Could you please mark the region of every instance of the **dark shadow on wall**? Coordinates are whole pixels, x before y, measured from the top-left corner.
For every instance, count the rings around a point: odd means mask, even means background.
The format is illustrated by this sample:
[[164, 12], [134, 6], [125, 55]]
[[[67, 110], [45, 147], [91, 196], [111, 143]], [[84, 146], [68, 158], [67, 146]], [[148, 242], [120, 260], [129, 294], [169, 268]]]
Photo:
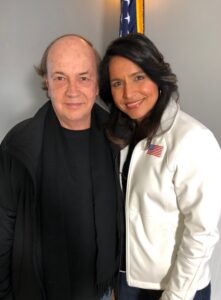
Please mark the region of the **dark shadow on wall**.
[[41, 77], [38, 76], [35, 70], [33, 65], [33, 67], [30, 67], [30, 69], [28, 72], [27, 76], [27, 80], [28, 81], [24, 82], [24, 85], [27, 89], [27, 94], [31, 96], [27, 99], [25, 107], [23, 112], [21, 112], [20, 118], [23, 119], [28, 118], [33, 116], [36, 112], [47, 100], [46, 94], [45, 91], [43, 91], [41, 87], [42, 81]]
[[27, 85], [30, 90], [30, 94], [34, 95], [33, 96], [33, 99], [31, 99], [32, 106], [36, 108], [38, 108], [42, 106], [48, 99], [45, 91], [43, 90], [42, 89], [42, 79], [36, 72], [34, 66], [30, 69], [30, 76], [28, 76], [29, 80]]

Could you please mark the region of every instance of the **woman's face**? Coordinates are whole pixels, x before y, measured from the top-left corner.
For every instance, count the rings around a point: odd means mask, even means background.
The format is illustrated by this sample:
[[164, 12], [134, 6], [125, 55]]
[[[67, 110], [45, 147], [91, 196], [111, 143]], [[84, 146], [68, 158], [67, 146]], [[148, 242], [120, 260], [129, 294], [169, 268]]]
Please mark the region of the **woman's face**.
[[111, 59], [109, 66], [109, 71], [111, 90], [114, 102], [119, 109], [125, 113], [131, 118], [139, 122], [146, 116], [149, 114], [155, 105], [158, 99], [159, 94], [158, 87], [146, 74], [139, 66], [135, 64], [131, 61], [123, 57], [119, 56], [116, 56]]

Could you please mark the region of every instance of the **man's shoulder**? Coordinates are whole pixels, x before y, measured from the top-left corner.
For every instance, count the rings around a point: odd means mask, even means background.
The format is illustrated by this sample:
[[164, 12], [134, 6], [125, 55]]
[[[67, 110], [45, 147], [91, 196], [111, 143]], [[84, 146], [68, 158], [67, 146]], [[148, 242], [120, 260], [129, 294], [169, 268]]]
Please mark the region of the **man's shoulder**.
[[96, 101], [96, 104], [95, 105], [99, 106], [102, 110], [107, 112], [108, 113], [109, 113], [109, 109], [107, 105], [106, 105], [102, 99], [98, 98]]
[[96, 102], [93, 108], [92, 113], [92, 119], [93, 117], [96, 118], [102, 125], [102, 123], [106, 123], [107, 119], [108, 121], [109, 115], [108, 109], [105, 105], [101, 105], [103, 104], [99, 102]]
[[2, 142], [2, 145], [9, 145], [12, 143], [17, 143], [17, 141], [21, 139], [25, 139], [28, 135], [34, 134], [33, 130], [35, 130], [37, 135], [39, 129], [43, 126], [45, 116], [47, 112], [50, 105], [48, 101], [37, 111], [35, 115], [20, 122], [10, 129], [9, 131], [4, 138]]

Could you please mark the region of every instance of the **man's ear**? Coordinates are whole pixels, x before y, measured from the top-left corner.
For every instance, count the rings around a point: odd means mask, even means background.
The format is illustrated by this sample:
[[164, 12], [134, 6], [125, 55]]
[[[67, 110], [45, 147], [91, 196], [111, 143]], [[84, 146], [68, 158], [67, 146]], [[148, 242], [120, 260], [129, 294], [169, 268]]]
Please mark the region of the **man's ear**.
[[46, 88], [48, 89], [48, 81], [46, 75], [43, 77], [43, 81]]
[[99, 96], [99, 85], [97, 81], [96, 95], [97, 96]]
[[50, 98], [49, 85], [48, 80], [46, 74], [43, 78], [43, 86], [45, 91], [46, 89], [46, 93], [49, 100]]

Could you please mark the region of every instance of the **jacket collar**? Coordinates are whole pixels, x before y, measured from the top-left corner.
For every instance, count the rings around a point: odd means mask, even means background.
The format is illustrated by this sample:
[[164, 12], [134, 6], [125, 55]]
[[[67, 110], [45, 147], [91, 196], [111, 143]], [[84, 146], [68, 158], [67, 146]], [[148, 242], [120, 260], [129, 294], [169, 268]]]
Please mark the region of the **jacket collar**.
[[[155, 136], [158, 137], [162, 135], [166, 132], [170, 131], [172, 129], [178, 114], [180, 110], [180, 107], [178, 103], [172, 98], [171, 98], [162, 116], [160, 124], [160, 127], [159, 127]], [[123, 165], [127, 156], [128, 150], [129, 150], [129, 146], [126, 146], [125, 148], [120, 151], [120, 158], [121, 156], [120, 163], [120, 171], [122, 171]], [[146, 138], [145, 138], [138, 143], [142, 149], [146, 149]]]
[[[48, 111], [52, 105], [50, 100], [42, 106], [32, 118], [25, 120], [17, 125], [11, 129], [2, 142], [1, 146], [5, 150], [25, 165], [25, 166], [33, 176], [36, 174], [41, 156], [43, 139], [44, 133], [44, 129], [46, 116]], [[95, 104], [92, 111], [92, 117], [94, 122], [98, 129], [102, 129], [106, 122], [109, 114], [99, 105]], [[112, 152], [116, 158], [119, 149], [115, 145], [111, 144]]]
[[166, 132], [167, 132], [172, 129], [173, 125], [175, 121], [179, 111], [180, 111], [180, 107], [178, 103], [172, 98], [171, 98], [162, 116], [160, 126], [158, 130], [157, 131], [156, 136], [159, 136]]

